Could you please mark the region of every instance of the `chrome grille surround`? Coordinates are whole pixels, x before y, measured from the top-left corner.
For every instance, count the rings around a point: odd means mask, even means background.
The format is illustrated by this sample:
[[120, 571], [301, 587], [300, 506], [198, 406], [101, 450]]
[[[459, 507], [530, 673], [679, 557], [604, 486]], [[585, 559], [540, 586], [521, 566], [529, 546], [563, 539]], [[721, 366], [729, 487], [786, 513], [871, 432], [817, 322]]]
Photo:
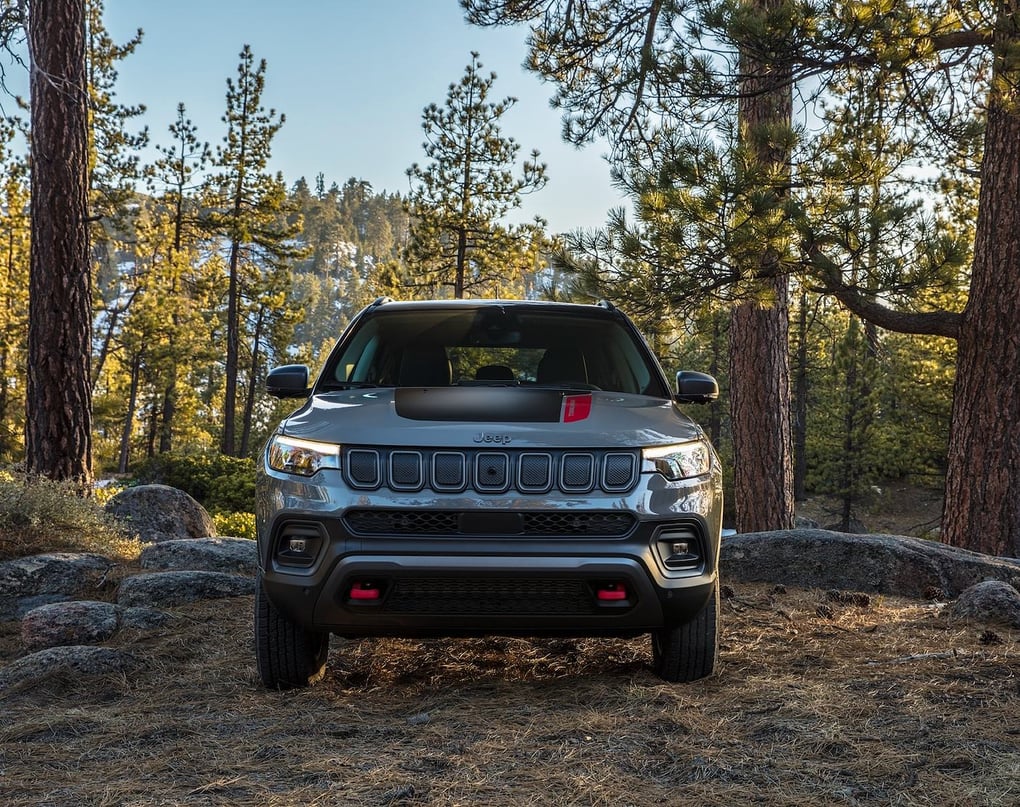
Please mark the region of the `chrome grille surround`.
[[584, 494], [597, 490], [611, 494], [626, 494], [636, 486], [639, 476], [638, 453], [632, 450], [567, 450], [554, 451], [506, 450], [462, 450], [383, 448], [345, 447], [343, 451], [342, 472], [346, 483], [355, 490], [389, 489], [398, 492], [415, 492], [426, 489], [441, 493], [459, 493], [468, 489], [485, 494], [501, 494], [515, 490], [520, 493], [539, 494], [555, 491], [571, 495]]

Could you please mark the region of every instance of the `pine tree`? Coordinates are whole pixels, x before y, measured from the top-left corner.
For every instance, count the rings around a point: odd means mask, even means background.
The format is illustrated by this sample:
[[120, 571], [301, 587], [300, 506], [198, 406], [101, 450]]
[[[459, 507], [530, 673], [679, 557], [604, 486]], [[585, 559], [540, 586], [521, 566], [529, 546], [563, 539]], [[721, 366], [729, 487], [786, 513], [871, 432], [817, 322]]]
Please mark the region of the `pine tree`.
[[436, 293], [440, 287], [450, 287], [455, 298], [493, 288], [498, 279], [522, 274], [531, 259], [532, 243], [542, 234], [543, 222], [513, 227], [500, 223], [504, 216], [521, 204], [521, 195], [541, 189], [546, 184], [545, 165], [538, 162], [538, 152], [534, 150], [517, 177], [512, 172], [520, 147], [513, 139], [503, 137], [498, 124], [517, 99], [488, 100], [496, 75], [482, 76], [479, 55], [474, 51], [460, 83], [451, 84], [443, 108], [431, 103], [423, 112], [424, 150], [431, 162], [424, 167], [414, 163], [407, 172], [412, 185], [407, 204], [412, 220], [407, 260], [416, 284]]
[[[192, 295], [186, 287], [187, 279], [185, 273], [190, 265], [188, 252], [194, 249], [201, 233], [199, 226], [200, 195], [204, 192], [205, 182], [204, 174], [211, 157], [208, 144], [199, 140], [196, 127], [186, 116], [184, 103], [178, 103], [176, 121], [169, 128], [173, 145], [156, 147], [161, 156], [153, 168], [151, 186], [158, 191], [172, 223], [172, 237], [166, 247], [166, 259], [172, 275], [168, 290], [172, 300], [185, 295], [190, 299]], [[159, 452], [169, 452], [173, 445], [174, 423], [177, 409], [179, 364], [186, 356], [175, 349], [176, 344], [187, 338], [187, 332], [182, 330], [182, 314], [175, 310], [171, 316], [175, 331], [169, 335], [165, 358], [166, 385], [161, 396], [159, 436]]]
[[[291, 245], [301, 223], [287, 217], [292, 213], [282, 176], [267, 173], [273, 138], [285, 121], [285, 117], [260, 105], [265, 81], [266, 63], [263, 59], [257, 64], [249, 46], [245, 45], [241, 52], [236, 81], [227, 79], [226, 112], [224, 118], [227, 129], [223, 145], [217, 149], [215, 167], [217, 172], [212, 181], [217, 197], [205, 221], [208, 231], [225, 242], [227, 257], [226, 337], [222, 436], [220, 447], [223, 454], [234, 455], [237, 451], [237, 403], [242, 354], [242, 325], [248, 324], [247, 315], [254, 314], [256, 326], [262, 309], [259, 286], [265, 276], [273, 276], [285, 264], [301, 253]], [[258, 356], [259, 329], [250, 354]]]

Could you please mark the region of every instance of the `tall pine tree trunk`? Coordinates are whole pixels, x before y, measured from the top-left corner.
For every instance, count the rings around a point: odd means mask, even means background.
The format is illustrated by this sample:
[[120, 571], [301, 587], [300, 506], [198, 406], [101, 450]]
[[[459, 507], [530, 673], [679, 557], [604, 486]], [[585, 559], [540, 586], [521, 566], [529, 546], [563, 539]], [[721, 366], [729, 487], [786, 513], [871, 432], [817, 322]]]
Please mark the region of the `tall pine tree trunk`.
[[1020, 557], [1020, 384], [1017, 379], [1020, 366], [1020, 111], [1020, 2], [1012, 0], [999, 4], [994, 78], [988, 106], [970, 293], [960, 329], [948, 458], [943, 537], [950, 544], [996, 555]]
[[220, 452], [229, 456], [235, 455], [237, 377], [239, 369], [239, 305], [240, 287], [238, 275], [239, 269], [239, 244], [235, 239], [231, 245], [229, 264], [228, 297], [227, 313], [224, 408], [223, 415], [223, 427]]
[[[737, 531], [744, 532], [791, 528], [794, 520], [792, 443], [790, 415], [790, 379], [788, 337], [788, 280], [779, 267], [781, 257], [772, 245], [763, 242], [756, 266], [744, 267], [749, 275], [764, 277], [759, 298], [736, 305], [732, 313], [730, 340], [730, 400], [734, 450], [734, 494]], [[738, 120], [742, 139], [751, 161], [773, 177], [775, 201], [778, 205], [786, 191], [784, 184], [789, 173], [788, 133], [792, 116], [792, 87], [789, 71], [768, 62], [752, 52], [742, 54]], [[762, 15], [781, 0], [747, 0]]]
[[31, 68], [32, 195], [31, 206], [30, 309], [28, 347], [26, 466], [29, 473], [74, 482], [84, 490], [92, 478], [92, 407], [90, 375], [91, 327], [91, 281], [88, 222], [88, 129], [85, 60], [85, 0], [48, 0], [32, 4], [28, 24]]
[[122, 429], [118, 466], [118, 473], [124, 474], [128, 471], [129, 463], [131, 438], [134, 426], [134, 417], [137, 404], [137, 396], [139, 384], [141, 363], [141, 354], [136, 354], [133, 358], [131, 366], [129, 394], [124, 423]]
[[251, 437], [254, 405], [258, 387], [260, 360], [260, 346], [266, 313], [266, 309], [263, 304], [258, 312], [254, 332], [249, 373], [247, 395], [244, 408], [242, 434], [239, 456], [247, 456]]

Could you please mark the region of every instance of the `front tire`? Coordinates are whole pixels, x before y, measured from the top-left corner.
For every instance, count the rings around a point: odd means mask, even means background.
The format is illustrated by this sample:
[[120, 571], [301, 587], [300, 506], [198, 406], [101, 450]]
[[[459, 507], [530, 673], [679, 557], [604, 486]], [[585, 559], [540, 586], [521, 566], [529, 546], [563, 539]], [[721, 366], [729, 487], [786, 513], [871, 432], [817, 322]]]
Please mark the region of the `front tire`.
[[329, 652], [329, 633], [310, 631], [297, 624], [276, 608], [265, 593], [261, 572], [256, 580], [254, 625], [257, 668], [263, 684], [269, 689], [286, 689], [307, 687], [322, 677]]
[[662, 628], [652, 633], [653, 670], [658, 676], [667, 681], [681, 683], [691, 682], [713, 675], [717, 664], [719, 647], [719, 633], [718, 614], [721, 606], [718, 581], [707, 603], [692, 620], [682, 625]]

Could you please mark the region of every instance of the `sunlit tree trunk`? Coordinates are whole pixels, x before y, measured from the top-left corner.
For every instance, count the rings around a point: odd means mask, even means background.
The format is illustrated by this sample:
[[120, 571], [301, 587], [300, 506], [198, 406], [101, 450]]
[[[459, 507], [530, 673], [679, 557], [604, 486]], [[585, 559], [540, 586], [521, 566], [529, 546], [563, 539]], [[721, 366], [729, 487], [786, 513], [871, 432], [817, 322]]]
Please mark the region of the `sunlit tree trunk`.
[[996, 555], [1020, 557], [1020, 360], [1020, 210], [1020, 2], [1000, 3], [993, 87], [989, 97], [970, 293], [959, 332], [957, 367], [949, 445], [943, 537], [950, 544]]
[[85, 0], [48, 0], [32, 4], [28, 25], [31, 68], [32, 195], [31, 202], [30, 314], [28, 348], [26, 468], [31, 473], [74, 482], [84, 489], [92, 481], [92, 407], [89, 360], [91, 347], [91, 276], [89, 254], [87, 96], [85, 62]]

